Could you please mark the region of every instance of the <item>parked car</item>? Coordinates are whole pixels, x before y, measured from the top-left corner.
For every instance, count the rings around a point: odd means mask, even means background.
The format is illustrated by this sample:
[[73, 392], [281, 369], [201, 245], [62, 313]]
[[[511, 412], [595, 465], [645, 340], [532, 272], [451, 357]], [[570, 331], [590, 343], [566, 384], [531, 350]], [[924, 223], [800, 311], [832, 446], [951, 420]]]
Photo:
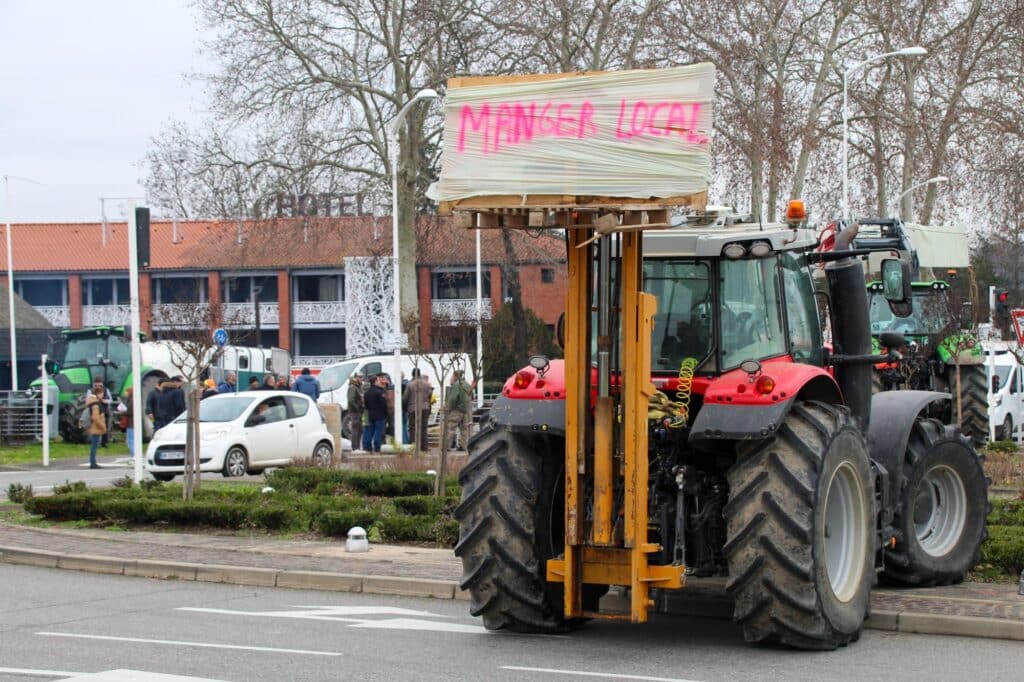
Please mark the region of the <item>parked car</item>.
[[[200, 471], [220, 471], [226, 477], [257, 473], [268, 467], [288, 464], [296, 458], [311, 457], [326, 465], [332, 460], [334, 452], [333, 438], [326, 428], [324, 419], [315, 403], [308, 396], [288, 391], [263, 391], [213, 396], [200, 402]], [[184, 466], [186, 431], [186, 417], [183, 413], [175, 421], [156, 432], [147, 449], [145, 466], [155, 479], [167, 481], [182, 473]]]
[[986, 350], [986, 366], [990, 376], [988, 403], [989, 420], [995, 427], [995, 440], [1013, 439], [1024, 420], [1024, 369], [1013, 353], [998, 347]]

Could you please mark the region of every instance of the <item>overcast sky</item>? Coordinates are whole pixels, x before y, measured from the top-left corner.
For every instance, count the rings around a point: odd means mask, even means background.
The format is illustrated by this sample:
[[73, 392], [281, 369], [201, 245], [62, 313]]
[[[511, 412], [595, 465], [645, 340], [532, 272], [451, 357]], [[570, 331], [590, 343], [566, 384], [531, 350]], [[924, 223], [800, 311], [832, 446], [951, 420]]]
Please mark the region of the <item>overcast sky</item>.
[[[99, 197], [141, 196], [142, 160], [150, 139], [170, 119], [195, 120], [204, 106], [201, 84], [187, 82], [185, 75], [202, 67], [196, 13], [185, 0], [0, 0], [0, 175], [21, 176], [40, 182], [42, 187], [11, 178], [9, 210], [5, 205], [0, 185], [0, 215], [17, 219], [54, 218], [97, 219], [100, 212]], [[107, 217], [120, 218], [124, 207], [108, 203]]]

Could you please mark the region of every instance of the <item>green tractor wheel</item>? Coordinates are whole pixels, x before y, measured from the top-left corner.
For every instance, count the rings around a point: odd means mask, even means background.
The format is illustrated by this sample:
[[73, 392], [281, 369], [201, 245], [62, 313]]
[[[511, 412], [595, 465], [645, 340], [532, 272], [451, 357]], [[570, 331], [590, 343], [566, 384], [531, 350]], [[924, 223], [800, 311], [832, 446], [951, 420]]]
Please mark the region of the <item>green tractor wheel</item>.
[[60, 406], [59, 423], [58, 429], [61, 436], [65, 442], [74, 443], [84, 443], [88, 442], [88, 435], [86, 431], [80, 427], [79, 418], [85, 408], [86, 394], [78, 396], [76, 400], [70, 403], [65, 403]]
[[[988, 439], [988, 400], [985, 367], [979, 364], [960, 365], [960, 390], [961, 412], [960, 426], [962, 433], [978, 445], [985, 443]], [[957, 392], [956, 366], [949, 366], [946, 377], [950, 393], [955, 396]], [[957, 407], [955, 399], [951, 406], [951, 423], [957, 423]]]

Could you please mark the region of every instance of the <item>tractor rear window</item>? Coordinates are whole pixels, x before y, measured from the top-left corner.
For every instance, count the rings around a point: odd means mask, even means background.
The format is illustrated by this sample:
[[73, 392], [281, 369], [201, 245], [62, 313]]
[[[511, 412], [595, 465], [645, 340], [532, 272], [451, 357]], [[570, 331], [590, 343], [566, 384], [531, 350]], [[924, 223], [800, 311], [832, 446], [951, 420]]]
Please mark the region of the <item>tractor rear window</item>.
[[712, 329], [713, 311], [709, 264], [703, 261], [665, 260], [645, 260], [644, 265], [644, 291], [656, 296], [658, 300], [658, 310], [655, 316], [652, 337], [652, 370], [657, 371], [677, 371], [684, 359], [691, 358], [699, 363], [712, 351], [713, 337]]
[[781, 301], [776, 257], [762, 259], [740, 260], [724, 260], [720, 261], [721, 283], [721, 315], [722, 353], [724, 369], [730, 369], [738, 366], [746, 359], [761, 359], [781, 355], [786, 352], [786, 342], [782, 324]]

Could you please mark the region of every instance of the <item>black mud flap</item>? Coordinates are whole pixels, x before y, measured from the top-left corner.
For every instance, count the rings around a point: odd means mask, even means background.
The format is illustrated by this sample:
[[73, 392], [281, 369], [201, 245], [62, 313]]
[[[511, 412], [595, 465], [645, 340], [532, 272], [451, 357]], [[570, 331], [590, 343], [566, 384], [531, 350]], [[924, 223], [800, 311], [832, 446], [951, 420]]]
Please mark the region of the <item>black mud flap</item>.
[[565, 436], [565, 400], [513, 400], [501, 395], [490, 408], [488, 419], [497, 428], [504, 428], [512, 431]]
[[688, 442], [695, 447], [709, 447], [710, 441], [725, 440], [760, 440], [772, 437], [784, 420], [792, 405], [792, 399], [766, 405], [703, 404], [693, 424]]
[[889, 500], [898, 500], [902, 481], [903, 462], [906, 454], [910, 433], [919, 414], [932, 403], [951, 400], [952, 396], [948, 393], [912, 390], [878, 392], [872, 396], [871, 414], [868, 438], [871, 459], [881, 464], [888, 473]]

